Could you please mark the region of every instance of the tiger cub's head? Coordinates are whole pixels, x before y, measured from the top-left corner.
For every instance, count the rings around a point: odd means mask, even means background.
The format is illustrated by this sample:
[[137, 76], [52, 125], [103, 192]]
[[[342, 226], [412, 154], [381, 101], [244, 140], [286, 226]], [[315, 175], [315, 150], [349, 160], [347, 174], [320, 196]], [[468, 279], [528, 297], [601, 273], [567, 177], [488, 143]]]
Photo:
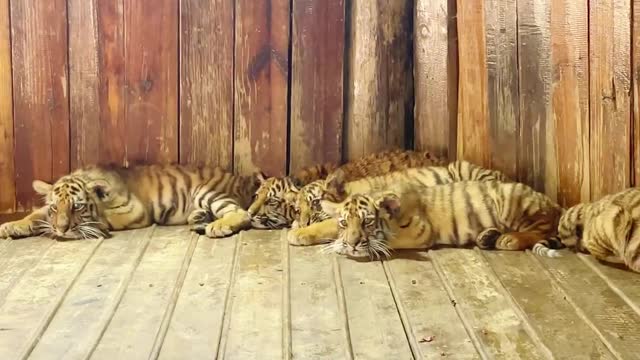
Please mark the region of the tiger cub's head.
[[48, 235], [60, 239], [81, 239], [105, 237], [109, 236], [107, 223], [101, 221], [98, 209], [100, 198], [105, 196], [106, 184], [100, 181], [94, 181], [88, 182], [80, 177], [72, 175], [68, 175], [61, 178], [52, 185], [43, 181], [37, 180], [33, 181], [33, 187], [36, 192], [45, 197], [47, 209], [47, 220], [37, 224], [43, 235]]
[[338, 238], [328, 246], [328, 249], [339, 254], [351, 257], [376, 259], [390, 256], [390, 249], [388, 245], [389, 221], [399, 216], [400, 208], [400, 197], [392, 192], [388, 192], [372, 196], [360, 194], [354, 194], [341, 203], [335, 203], [328, 201], [322, 201], [322, 206], [325, 212], [338, 220]]
[[326, 212], [320, 204], [324, 200], [336, 203], [342, 202], [346, 198], [345, 183], [345, 173], [341, 170], [336, 170], [325, 179], [312, 182], [301, 188], [297, 195], [295, 205], [295, 227], [305, 227], [331, 218], [331, 215]]
[[558, 224], [558, 236], [564, 246], [571, 248], [579, 247], [582, 239], [583, 227], [583, 219], [585, 208], [585, 204], [579, 204], [563, 211]]
[[258, 178], [260, 185], [255, 194], [254, 199], [248, 210], [251, 220], [252, 227], [260, 229], [279, 229], [287, 227], [294, 221], [295, 205], [295, 200], [300, 187], [299, 181], [292, 177], [275, 178], [277, 177], [266, 178], [261, 175]]

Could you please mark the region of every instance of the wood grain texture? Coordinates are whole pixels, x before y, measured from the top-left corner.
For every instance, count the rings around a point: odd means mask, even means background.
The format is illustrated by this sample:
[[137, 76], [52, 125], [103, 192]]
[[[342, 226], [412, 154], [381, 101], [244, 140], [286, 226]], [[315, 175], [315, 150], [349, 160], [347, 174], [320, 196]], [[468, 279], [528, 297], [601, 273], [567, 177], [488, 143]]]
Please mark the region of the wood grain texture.
[[0, 155], [0, 188], [3, 189], [0, 193], [0, 213], [7, 213], [15, 210], [16, 202], [16, 198], [14, 156], [14, 135], [13, 112], [13, 97], [11, 63], [11, 36], [9, 4], [9, 0], [0, 0]]
[[178, 0], [132, 0], [124, 2], [125, 30], [125, 85], [127, 89], [125, 107], [126, 131], [127, 136], [126, 155], [128, 161], [158, 162], [162, 163], [178, 161], [178, 113], [177, 109], [178, 75]]
[[346, 152], [348, 160], [392, 148], [402, 148], [406, 145], [405, 133], [407, 125], [413, 115], [413, 96], [411, 20], [413, 13], [412, 1], [394, 0], [375, 0], [373, 1], [353, 1], [351, 9], [351, 26], [349, 34], [349, 58], [347, 82], [347, 116], [346, 127], [347, 139]]
[[591, 197], [593, 201], [607, 194], [629, 187], [631, 170], [630, 166], [631, 126], [631, 106], [630, 101], [631, 83], [630, 79], [631, 63], [631, 33], [630, 29], [631, 11], [631, 0], [590, 0], [589, 5], [590, 11], [589, 32], [590, 44], [589, 48], [590, 70], [590, 145]]
[[518, 179], [539, 191], [544, 192], [555, 200], [557, 196], [557, 164], [555, 144], [555, 125], [552, 119], [551, 96], [551, 63], [548, 56], [543, 55], [551, 52], [550, 22], [550, 6], [551, 0], [525, 0], [517, 2], [518, 12], [518, 43], [520, 87], [520, 113], [518, 163]]
[[632, 9], [632, 69], [633, 101], [633, 122], [634, 136], [632, 152], [633, 166], [634, 170], [633, 174], [633, 186], [640, 186], [640, 0], [633, 0]]
[[455, 1], [441, 0], [416, 0], [414, 14], [414, 63], [415, 101], [414, 128], [415, 148], [419, 150], [428, 151], [435, 155], [454, 160], [456, 155], [457, 107], [457, 30], [455, 21], [456, 13]]
[[288, 85], [289, 62], [288, 57], [289, 31], [289, 0], [237, 0], [235, 4], [236, 21], [235, 28], [235, 98], [234, 171], [243, 175], [259, 169], [271, 176], [280, 176], [285, 174], [286, 168]]
[[180, 0], [180, 162], [185, 163], [219, 166], [231, 172], [233, 163], [233, 94], [234, 44], [234, 0]]
[[571, 206], [582, 201], [588, 201], [590, 189], [589, 158], [589, 110], [588, 9], [587, 3], [568, 0], [551, 1], [551, 59], [552, 85], [551, 89], [552, 115], [556, 130], [555, 139], [558, 161], [558, 200], [562, 206]]
[[69, 118], [67, 56], [67, 9], [65, 0], [40, 1], [36, 0], [10, 1], [11, 17], [14, 98], [15, 160], [17, 207], [20, 211], [29, 209], [38, 202], [39, 198], [32, 189], [31, 184], [34, 179], [52, 181], [69, 171]]
[[517, 8], [515, 0], [490, 0], [485, 2], [486, 46], [488, 113], [489, 138], [492, 168], [499, 170], [512, 179], [517, 179], [518, 134], [520, 118], [519, 86], [518, 67]]
[[126, 164], [126, 150], [127, 128], [124, 116], [125, 95], [124, 78], [124, 5], [122, 0], [105, 1], [91, 0], [68, 0], [69, 16], [69, 51], [70, 93], [71, 167], [73, 169], [86, 165], [100, 163], [109, 163]]
[[339, 163], [342, 159], [343, 91], [343, 76], [345, 41], [345, 0], [294, 0], [292, 12], [292, 56], [290, 140], [290, 172], [309, 166], [326, 162]]
[[458, 108], [457, 158], [473, 162], [480, 166], [491, 166], [491, 155], [489, 137], [489, 122], [487, 84], [486, 42], [485, 37], [484, 2], [478, 1], [457, 0], [457, 21], [458, 29], [465, 29], [458, 34], [459, 70]]

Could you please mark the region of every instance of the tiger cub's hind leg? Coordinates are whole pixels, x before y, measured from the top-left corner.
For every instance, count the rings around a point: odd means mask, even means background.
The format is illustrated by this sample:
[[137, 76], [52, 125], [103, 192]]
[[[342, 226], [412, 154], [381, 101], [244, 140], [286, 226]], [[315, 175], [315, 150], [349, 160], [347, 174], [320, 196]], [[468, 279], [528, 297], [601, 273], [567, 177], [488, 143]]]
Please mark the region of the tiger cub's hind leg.
[[210, 211], [202, 209], [196, 209], [190, 213], [187, 219], [187, 223], [190, 225], [202, 224], [206, 224], [212, 222], [213, 220], [213, 215]]
[[509, 232], [502, 235], [496, 239], [495, 245], [495, 249], [500, 250], [508, 250], [513, 251], [524, 250], [533, 248], [535, 244], [544, 239], [544, 236], [537, 232]]
[[502, 235], [502, 232], [495, 228], [488, 228], [484, 230], [477, 236], [476, 241], [477, 246], [481, 249], [495, 249], [497, 239]]

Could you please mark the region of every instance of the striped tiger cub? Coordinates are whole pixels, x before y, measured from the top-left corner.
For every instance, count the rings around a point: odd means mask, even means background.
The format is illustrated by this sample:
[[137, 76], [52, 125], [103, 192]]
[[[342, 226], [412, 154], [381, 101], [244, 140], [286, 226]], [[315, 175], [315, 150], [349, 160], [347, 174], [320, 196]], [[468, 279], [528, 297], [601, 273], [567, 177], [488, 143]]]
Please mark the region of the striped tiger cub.
[[381, 175], [393, 171], [416, 167], [444, 164], [444, 160], [439, 159], [427, 152], [421, 152], [398, 150], [391, 150], [373, 154], [345, 164], [338, 168], [329, 164], [314, 167], [310, 170], [305, 169], [291, 176], [280, 178], [260, 178], [261, 184], [255, 195], [255, 199], [249, 208], [252, 219], [251, 223], [254, 228], [278, 229], [291, 226], [295, 216], [296, 209], [295, 205], [298, 191], [305, 185], [315, 180], [320, 180], [326, 178], [328, 174], [339, 169], [344, 179], [349, 181], [369, 176]]
[[3, 224], [0, 228], [0, 237], [14, 238], [45, 235], [60, 239], [75, 239], [107, 237], [110, 230], [134, 229], [148, 226], [152, 224], [169, 225], [192, 224], [195, 230], [210, 237], [224, 237], [248, 227], [251, 222], [246, 209], [258, 184], [256, 176], [243, 177], [235, 176], [218, 168], [192, 168], [175, 165], [145, 165], [128, 168], [94, 166], [77, 170], [51, 184], [37, 180], [33, 182], [34, 191], [45, 196], [46, 205], [21, 220]]
[[331, 241], [335, 239], [337, 229], [333, 223], [330, 215], [323, 210], [320, 204], [323, 199], [338, 204], [346, 199], [348, 195], [357, 193], [366, 194], [392, 188], [408, 186], [426, 187], [462, 181], [510, 181], [504, 174], [499, 171], [483, 168], [466, 161], [455, 161], [446, 166], [437, 166], [414, 168], [394, 172], [381, 176], [366, 178], [346, 183], [345, 178], [340, 170], [333, 173], [325, 180], [316, 181], [302, 188], [296, 198], [296, 220], [292, 230], [289, 234], [289, 242], [293, 245], [311, 245]]
[[388, 257], [393, 249], [428, 249], [437, 245], [462, 246], [476, 245], [482, 249], [521, 250], [530, 248], [539, 243], [546, 245], [536, 249], [548, 250], [548, 246], [560, 246], [554, 238], [562, 209], [548, 197], [521, 183], [506, 183], [498, 181], [463, 181], [449, 184], [418, 188], [414, 187], [371, 194], [354, 194], [341, 203], [322, 202], [323, 209], [336, 218], [338, 229], [337, 239], [326, 248], [330, 251], [356, 258], [366, 257], [373, 258]]
[[563, 244], [577, 251], [591, 253], [596, 259], [606, 262], [623, 264], [635, 272], [640, 272], [640, 188], [632, 188], [606, 196], [595, 202], [578, 204], [568, 209], [559, 220], [558, 234]]

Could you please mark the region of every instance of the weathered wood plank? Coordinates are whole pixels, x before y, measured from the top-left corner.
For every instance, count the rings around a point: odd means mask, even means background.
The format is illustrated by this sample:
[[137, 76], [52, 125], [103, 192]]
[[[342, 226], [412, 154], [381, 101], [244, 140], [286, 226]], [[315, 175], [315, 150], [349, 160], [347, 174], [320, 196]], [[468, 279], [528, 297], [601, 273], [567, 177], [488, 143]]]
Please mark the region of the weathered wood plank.
[[589, 18], [590, 100], [590, 147], [591, 197], [594, 201], [607, 194], [619, 191], [629, 186], [631, 173], [630, 163], [631, 129], [630, 84], [631, 58], [631, 33], [630, 29], [631, 9], [630, 0], [589, 0]]
[[555, 125], [552, 119], [551, 96], [551, 63], [547, 55], [551, 50], [550, 23], [550, 6], [551, 0], [526, 0], [517, 2], [518, 12], [518, 44], [520, 87], [520, 122], [518, 158], [518, 179], [530, 185], [537, 190], [545, 193], [555, 200], [557, 196], [557, 164], [555, 142]]
[[286, 172], [288, 72], [289, 66], [288, 54], [289, 32], [289, 0], [237, 0], [235, 4], [236, 23], [235, 28], [235, 103], [234, 171], [245, 175], [259, 169], [271, 176], [281, 176]]
[[610, 359], [614, 358], [590, 327], [578, 316], [570, 304], [564, 300], [562, 292], [553, 286], [553, 282], [539, 264], [524, 252], [509, 252], [489, 251], [482, 254], [494, 271], [500, 281], [507, 290], [517, 306], [525, 315], [527, 320], [546, 347], [552, 352], [555, 358], [587, 358]]
[[86, 359], [94, 348], [112, 317], [137, 266], [149, 242], [153, 228], [114, 233], [113, 237], [103, 242], [89, 261], [53, 317], [47, 329], [30, 355], [29, 359], [49, 359], [53, 358], [76, 359]]
[[552, 82], [551, 92], [553, 120], [556, 128], [555, 145], [557, 149], [558, 167], [558, 200], [562, 206], [571, 206], [583, 201], [589, 201], [590, 190], [589, 159], [589, 132], [588, 27], [588, 3], [569, 0], [551, 1], [551, 60]]
[[560, 258], [554, 258], [538, 257], [531, 255], [541, 262], [563, 291], [567, 301], [575, 308], [577, 312], [599, 336], [601, 340], [606, 344], [608, 349], [619, 359], [638, 359], [638, 345], [640, 341], [640, 334], [637, 330], [640, 326], [640, 315], [625, 303], [607, 284], [604, 280], [576, 256], [567, 256]]
[[178, 102], [177, 98], [178, 88], [178, 0], [133, 0], [124, 2], [125, 31], [125, 77], [127, 90], [125, 104], [125, 116], [127, 129], [126, 156], [128, 161], [137, 162], [176, 162], [178, 158]]
[[70, 95], [71, 169], [90, 164], [103, 163], [115, 163], [124, 164], [126, 160], [126, 149], [127, 129], [124, 117], [125, 92], [124, 79], [124, 5], [122, 0], [105, 1], [89, 0], [69, 0], [69, 49]]
[[347, 106], [346, 128], [347, 136], [346, 153], [348, 159], [354, 159], [390, 148], [402, 148], [406, 145], [405, 130], [413, 115], [413, 92], [411, 19], [413, 15], [413, 5], [412, 1], [394, 0], [376, 0], [372, 1], [351, 1], [351, 28], [349, 34], [349, 56], [347, 88]]
[[318, 247], [290, 247], [290, 288], [292, 343], [292, 354], [294, 359], [346, 358], [350, 344], [344, 335], [344, 326], [340, 311], [339, 300], [333, 274], [333, 257], [320, 253]]
[[58, 307], [63, 300], [68, 290], [95, 250], [103, 240], [82, 240], [84, 241], [58, 242], [52, 246], [38, 263], [27, 272], [8, 295], [0, 308], [0, 328], [4, 329], [0, 338], [0, 358], [4, 359], [25, 358], [30, 353], [42, 334], [45, 330]]
[[514, 310], [503, 289], [477, 253], [469, 249], [444, 249], [436, 251], [430, 251], [430, 256], [449, 292], [461, 317], [477, 348], [486, 356], [500, 358], [540, 359], [547, 355], [544, 350], [539, 348], [536, 340], [531, 337], [531, 332], [527, 325]]
[[218, 355], [228, 359], [242, 359], [253, 358], [276, 359], [284, 358], [283, 349], [283, 284], [283, 260], [281, 252], [282, 233], [278, 231], [253, 231], [240, 234], [238, 266], [229, 300], [231, 303], [228, 310]]
[[343, 257], [338, 260], [342, 277], [350, 334], [354, 358], [381, 359], [408, 359], [413, 357], [405, 334], [401, 320], [398, 314], [392, 293], [383, 268], [381, 262], [359, 262]]
[[405, 329], [416, 358], [430, 359], [443, 356], [455, 357], [457, 359], [476, 359], [480, 358], [465, 330], [445, 289], [440, 281], [437, 273], [427, 255], [423, 253], [408, 253], [404, 256], [400, 255], [395, 259], [385, 262], [385, 269], [400, 313], [403, 319]]
[[162, 330], [168, 321], [167, 314], [170, 314], [175, 304], [174, 292], [181, 284], [180, 273], [186, 270], [185, 258], [189, 259], [196, 237], [185, 227], [157, 227], [142, 258], [125, 292], [103, 335], [94, 350], [90, 355], [92, 359], [100, 359], [129, 358], [134, 359], [150, 357], [156, 349], [156, 341], [162, 341], [164, 334]]
[[456, 10], [455, 1], [441, 0], [416, 0], [414, 15], [414, 59], [415, 109], [414, 120], [415, 148], [420, 150], [427, 151], [439, 156], [452, 160], [456, 157], [457, 100], [458, 75], [457, 70], [457, 43]]
[[192, 259], [165, 338], [162, 347], [159, 359], [199, 359], [214, 358], [217, 353], [223, 324], [225, 307], [230, 298], [229, 288], [232, 280], [237, 248], [239, 243], [237, 237], [216, 240], [200, 237]]
[[589, 265], [590, 268], [603, 278], [604, 281], [622, 298], [640, 315], [640, 277], [635, 273], [627, 269], [618, 268], [613, 266], [604, 264], [598, 261], [594, 257], [584, 254], [580, 254], [579, 258]]
[[632, 70], [633, 101], [633, 120], [634, 138], [632, 148], [633, 167], [634, 171], [632, 174], [634, 178], [633, 185], [640, 186], [640, 0], [633, 0], [632, 7]]
[[520, 112], [518, 68], [518, 49], [517, 8], [515, 0], [502, 1], [498, 0], [491, 0], [486, 2], [485, 12], [486, 40], [488, 115], [489, 136], [492, 168], [502, 171], [512, 179], [517, 179], [517, 163], [518, 135], [520, 119]]
[[234, 0], [203, 1], [199, 0], [180, 0], [180, 159], [181, 163], [204, 164], [221, 167], [231, 171], [233, 160], [233, 78]]
[[11, 34], [9, 4], [9, 0], [1, 0], [0, 3], [0, 152], [2, 155], [0, 158], [0, 188], [4, 190], [0, 192], [0, 213], [3, 213], [15, 211], [16, 201], [16, 192], [14, 158], [14, 133], [13, 110], [13, 97], [11, 63]]
[[457, 0], [457, 28], [465, 30], [458, 33], [459, 73], [457, 141], [457, 157], [477, 164], [481, 166], [491, 166], [491, 156], [489, 136], [488, 90], [487, 86], [488, 72], [486, 58], [485, 20], [484, 22], [485, 6], [484, 1], [473, 1]]
[[0, 306], [4, 303], [7, 295], [22, 278], [24, 274], [35, 266], [46, 253], [49, 248], [54, 244], [53, 240], [46, 238], [38, 237], [36, 238], [28, 238], [17, 241], [3, 241], [4, 245], [0, 252]]
[[291, 129], [290, 148], [295, 150], [290, 152], [290, 171], [295, 171], [305, 167], [327, 162], [338, 163], [342, 161], [343, 87], [343, 77], [345, 41], [345, 0], [293, 0], [292, 5], [292, 66], [291, 89]]
[[17, 201], [18, 211], [30, 210], [41, 197], [35, 195], [31, 185], [33, 179], [52, 181], [69, 171], [69, 117], [67, 59], [67, 8], [65, 0], [40, 1], [36, 0], [10, 1], [11, 17], [13, 82], [15, 165]]

